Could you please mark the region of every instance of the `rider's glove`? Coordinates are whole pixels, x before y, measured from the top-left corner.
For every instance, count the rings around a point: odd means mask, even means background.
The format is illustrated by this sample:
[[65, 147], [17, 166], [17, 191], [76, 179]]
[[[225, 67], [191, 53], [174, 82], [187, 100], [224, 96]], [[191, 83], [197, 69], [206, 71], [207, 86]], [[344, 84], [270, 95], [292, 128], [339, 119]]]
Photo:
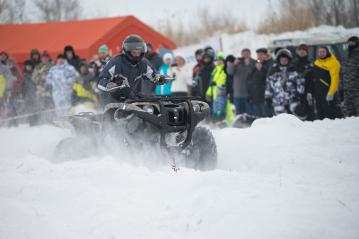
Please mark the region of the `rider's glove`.
[[332, 102], [334, 99], [334, 95], [327, 94], [326, 99], [327, 102]]
[[166, 76], [158, 74], [155, 76], [155, 78], [154, 83], [160, 85], [162, 85], [166, 83]]
[[106, 89], [110, 91], [110, 90], [115, 88], [119, 86], [119, 85], [114, 82], [110, 82], [106, 84]]
[[127, 80], [127, 78], [120, 74], [116, 74], [118, 75], [114, 75], [111, 81], [112, 82], [117, 83], [115, 84], [120, 85], [124, 82], [123, 81]]

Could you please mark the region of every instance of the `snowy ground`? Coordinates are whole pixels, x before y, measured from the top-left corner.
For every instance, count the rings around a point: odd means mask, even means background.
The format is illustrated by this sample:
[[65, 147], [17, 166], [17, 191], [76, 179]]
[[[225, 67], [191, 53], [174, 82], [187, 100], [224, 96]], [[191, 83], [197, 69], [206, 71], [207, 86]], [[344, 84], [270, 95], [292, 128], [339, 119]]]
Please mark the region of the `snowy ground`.
[[183, 168], [176, 174], [165, 164], [150, 168], [128, 163], [129, 156], [103, 156], [56, 164], [51, 162], [53, 149], [59, 140], [69, 135], [69, 131], [49, 126], [0, 129], [0, 239], [26, 239], [133, 238], [273, 238], [336, 238], [346, 239], [359, 237], [359, 118], [331, 121], [327, 120], [310, 123], [304, 123], [289, 115], [282, 115], [276, 118], [259, 120], [249, 129], [225, 129], [214, 132], [219, 149], [219, 169], [209, 172], [201, 172]]

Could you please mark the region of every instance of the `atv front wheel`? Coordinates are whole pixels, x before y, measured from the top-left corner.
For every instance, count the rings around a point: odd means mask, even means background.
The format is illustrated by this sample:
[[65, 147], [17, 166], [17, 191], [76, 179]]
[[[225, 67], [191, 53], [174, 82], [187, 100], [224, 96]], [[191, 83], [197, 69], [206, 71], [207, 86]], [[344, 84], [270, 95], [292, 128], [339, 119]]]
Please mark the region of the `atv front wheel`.
[[216, 168], [217, 164], [217, 150], [215, 140], [210, 130], [204, 127], [199, 126], [195, 129], [193, 133], [191, 142], [186, 149], [188, 153], [188, 157], [186, 162], [186, 166], [198, 170], [212, 170]]
[[55, 150], [54, 154], [56, 162], [68, 161], [71, 160], [82, 159], [90, 156], [94, 154], [95, 145], [93, 141], [85, 137], [69, 137], [60, 141], [56, 147]]

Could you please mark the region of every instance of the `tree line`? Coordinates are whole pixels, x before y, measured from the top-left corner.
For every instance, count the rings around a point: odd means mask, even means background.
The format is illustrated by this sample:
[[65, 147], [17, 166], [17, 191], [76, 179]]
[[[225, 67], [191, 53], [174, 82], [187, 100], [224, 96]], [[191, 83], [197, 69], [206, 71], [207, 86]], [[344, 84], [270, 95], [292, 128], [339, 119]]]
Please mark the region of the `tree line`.
[[35, 6], [36, 13], [38, 20], [44, 22], [59, 21], [70, 20], [74, 20], [78, 19], [82, 17], [81, 12], [82, 8], [79, 0], [33, 0], [29, 1], [21, 0], [0, 0], [0, 23], [22, 23], [31, 21], [25, 13], [27, 4], [31, 4]]
[[[298, 30], [303, 30], [320, 25], [328, 25], [337, 26], [341, 25], [347, 28], [355, 27], [359, 27], [359, 0], [268, 0], [267, 13], [262, 22], [258, 24], [256, 31], [261, 34], [279, 33]], [[248, 30], [246, 19], [241, 20], [229, 10], [224, 12], [209, 12], [208, 9], [198, 7], [197, 11], [192, 22], [197, 23], [188, 25], [180, 15], [176, 17], [170, 16], [158, 22], [155, 28], [162, 33], [172, 39], [180, 46], [197, 43], [205, 38], [210, 37], [216, 34], [229, 33], [236, 33]], [[46, 22], [56, 21], [73, 20], [84, 18], [81, 4], [79, 0], [0, 0], [0, 23], [18, 23], [29, 22], [34, 19], [29, 19], [25, 12], [27, 5], [33, 5], [34, 13], [39, 21]]]
[[303, 0], [299, 1], [295, 0], [279, 0], [276, 6], [272, 6], [275, 5], [273, 1], [269, 1], [269, 12], [267, 17], [258, 27], [257, 32], [265, 34], [272, 33], [279, 33], [297, 30], [303, 30], [320, 25], [343, 26], [347, 28], [358, 27], [359, 25], [359, 0]]

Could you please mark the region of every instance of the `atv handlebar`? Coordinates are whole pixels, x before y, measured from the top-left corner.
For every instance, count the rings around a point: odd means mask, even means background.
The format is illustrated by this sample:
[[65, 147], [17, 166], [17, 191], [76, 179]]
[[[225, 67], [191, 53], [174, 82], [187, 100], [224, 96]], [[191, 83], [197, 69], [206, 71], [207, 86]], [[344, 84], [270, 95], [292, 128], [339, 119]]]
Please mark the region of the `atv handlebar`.
[[[109, 92], [113, 92], [117, 90], [119, 90], [130, 87], [129, 83], [128, 78], [120, 74], [113, 77], [112, 81], [111, 81], [106, 85], [106, 89], [105, 91]], [[165, 75], [162, 75], [158, 74], [157, 76], [156, 74], [154, 81], [152, 82], [156, 85], [163, 85], [167, 83], [170, 83], [175, 80], [175, 79], [176, 78]], [[141, 76], [137, 78], [141, 78], [143, 76]]]
[[173, 77], [171, 77], [167, 75], [162, 75], [158, 74], [157, 76], [156, 74], [155, 80], [153, 82], [157, 85], [163, 85], [167, 83], [170, 83], [176, 79]]

